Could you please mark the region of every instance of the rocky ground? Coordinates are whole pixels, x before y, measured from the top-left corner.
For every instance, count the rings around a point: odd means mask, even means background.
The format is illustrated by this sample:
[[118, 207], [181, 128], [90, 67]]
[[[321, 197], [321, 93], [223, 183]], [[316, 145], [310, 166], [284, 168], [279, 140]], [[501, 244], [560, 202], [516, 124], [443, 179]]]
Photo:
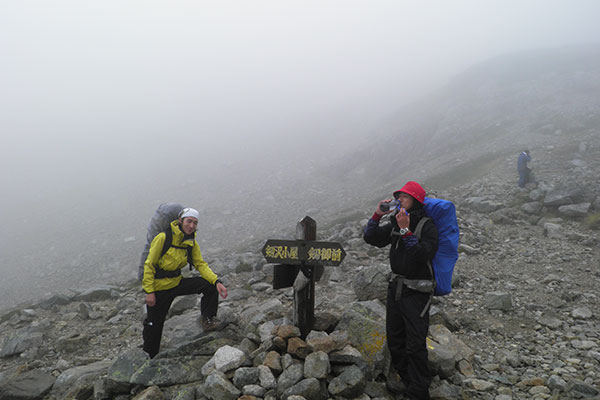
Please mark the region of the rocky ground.
[[[141, 350], [141, 323], [144, 316], [143, 297], [136, 280], [121, 286], [102, 286], [55, 295], [37, 303], [15, 308], [0, 316], [0, 399], [159, 399], [259, 399], [396, 398], [385, 388], [390, 360], [385, 347], [383, 295], [389, 268], [385, 250], [370, 247], [361, 240], [361, 229], [373, 209], [356, 209], [364, 218], [344, 221], [317, 232], [320, 240], [341, 241], [348, 255], [340, 267], [328, 267], [316, 290], [316, 326], [306, 340], [300, 339], [298, 330], [292, 325], [293, 289], [272, 290], [272, 265], [265, 264], [258, 250], [263, 243], [256, 242], [245, 251], [216, 259], [212, 264], [230, 289], [230, 296], [220, 304], [219, 316], [230, 324], [223, 332], [204, 334], [198, 322], [198, 298], [182, 297], [173, 306], [163, 334], [162, 352], [151, 362]], [[515, 157], [497, 160], [476, 178], [437, 191], [435, 195], [455, 201], [461, 232], [460, 256], [455, 271], [454, 288], [451, 295], [435, 299], [428, 345], [434, 380], [430, 393], [434, 399], [535, 399], [600, 398], [600, 300], [596, 289], [600, 286], [599, 217], [600, 138], [594, 132], [564, 144], [542, 144], [532, 151], [534, 169], [538, 183], [523, 189], [516, 188]]]

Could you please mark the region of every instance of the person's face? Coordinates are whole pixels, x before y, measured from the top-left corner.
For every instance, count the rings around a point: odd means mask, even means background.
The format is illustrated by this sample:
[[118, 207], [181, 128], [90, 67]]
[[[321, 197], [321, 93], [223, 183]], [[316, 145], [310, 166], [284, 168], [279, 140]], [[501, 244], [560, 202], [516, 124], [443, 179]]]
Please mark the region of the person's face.
[[400, 201], [402, 208], [408, 210], [412, 208], [414, 200], [413, 197], [405, 193], [401, 192], [396, 195], [396, 199]]
[[193, 233], [197, 230], [198, 222], [199, 221], [195, 218], [191, 217], [186, 217], [182, 220], [180, 220], [181, 228], [184, 233], [188, 235], [189, 235]]

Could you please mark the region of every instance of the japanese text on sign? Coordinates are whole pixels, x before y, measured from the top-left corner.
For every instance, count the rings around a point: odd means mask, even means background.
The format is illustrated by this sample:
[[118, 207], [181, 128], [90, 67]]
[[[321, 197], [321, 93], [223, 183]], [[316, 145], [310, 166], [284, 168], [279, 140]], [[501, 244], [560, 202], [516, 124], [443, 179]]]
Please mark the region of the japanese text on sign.
[[341, 249], [329, 248], [315, 248], [311, 247], [308, 252], [308, 261], [314, 260], [319, 261], [319, 260], [324, 261], [341, 261], [341, 257], [342, 253]]
[[265, 248], [265, 256], [271, 258], [280, 259], [284, 260], [285, 259], [289, 259], [298, 260], [298, 247], [278, 246], [271, 246], [267, 245]]

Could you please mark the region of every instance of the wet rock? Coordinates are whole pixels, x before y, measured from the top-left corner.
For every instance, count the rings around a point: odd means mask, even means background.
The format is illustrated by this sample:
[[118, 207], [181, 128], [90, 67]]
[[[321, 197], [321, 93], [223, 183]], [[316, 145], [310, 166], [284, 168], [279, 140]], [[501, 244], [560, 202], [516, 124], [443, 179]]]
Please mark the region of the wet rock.
[[[336, 328], [338, 330], [346, 331], [351, 342], [357, 345], [357, 347], [365, 361], [369, 364], [375, 376], [382, 372], [385, 368], [386, 360], [390, 358], [385, 345], [386, 341], [385, 320], [385, 309], [381, 303], [376, 300], [363, 302], [354, 302], [345, 312]], [[330, 357], [331, 362], [333, 362], [333, 353]]]
[[561, 206], [558, 208], [558, 212], [563, 215], [570, 217], [582, 217], [586, 216], [589, 212], [592, 203], [588, 203], [570, 204]]
[[562, 229], [561, 225], [553, 223], [547, 222], [543, 225], [544, 229], [544, 233], [546, 237], [554, 239], [560, 239], [564, 237], [564, 233]]
[[[430, 395], [431, 399], [440, 400], [452, 400], [460, 398], [460, 389], [455, 386], [451, 385], [446, 381], [442, 381], [440, 385], [430, 388]], [[496, 398], [495, 400], [501, 400]]]
[[25, 400], [34, 400], [41, 399], [48, 393], [49, 393], [55, 381], [55, 377], [44, 372], [39, 369], [35, 369], [14, 375], [5, 379], [0, 390], [0, 400], [10, 400], [14, 399]]
[[176, 298], [169, 310], [169, 316], [179, 315], [187, 311], [195, 308], [198, 302], [198, 296], [192, 295], [188, 295], [186, 296], [181, 296]]
[[215, 352], [214, 359], [215, 368], [222, 372], [226, 372], [230, 370], [235, 369], [241, 366], [244, 362], [246, 358], [244, 352], [234, 347], [226, 345], [220, 348]]
[[40, 302], [39, 304], [41, 308], [47, 310], [53, 308], [51, 307], [59, 306], [63, 306], [68, 304], [72, 301], [73, 297], [74, 296], [70, 296], [62, 294], [58, 294], [52, 296], [47, 299]]
[[459, 244], [458, 249], [459, 253], [465, 253], [469, 255], [479, 254], [480, 253], [480, 249], [464, 244], [460, 243], [462, 244]]
[[353, 398], [359, 395], [363, 390], [366, 384], [365, 377], [361, 369], [356, 366], [351, 366], [340, 375], [331, 380], [328, 386], [329, 393], [334, 396], [340, 396], [349, 398]]
[[240, 389], [247, 385], [251, 385], [256, 384], [259, 380], [259, 369], [255, 367], [243, 367], [236, 370], [234, 374], [233, 380], [233, 384]]
[[39, 347], [43, 342], [44, 334], [40, 331], [43, 327], [37, 327], [27, 327], [19, 330], [5, 337], [0, 345], [0, 358], [8, 357], [20, 354], [29, 349]]
[[502, 207], [502, 204], [495, 202], [484, 197], [470, 197], [465, 199], [465, 204], [469, 206], [476, 211], [482, 213], [489, 213], [497, 210]]
[[279, 396], [282, 396], [285, 391], [300, 381], [303, 377], [303, 364], [293, 364], [283, 371], [281, 375], [277, 378], [277, 392]]
[[439, 344], [429, 339], [427, 340], [428, 360], [430, 371], [436, 375], [438, 375], [443, 379], [451, 378], [455, 372], [455, 368], [457, 352], [456, 350]]
[[577, 380], [570, 380], [567, 384], [564, 390], [571, 395], [581, 397], [586, 397], [599, 396], [600, 392], [598, 389], [584, 382]]
[[279, 353], [275, 351], [270, 351], [266, 356], [263, 362], [263, 365], [269, 368], [274, 374], [279, 375], [282, 371], [283, 369], [281, 363], [281, 357]]
[[508, 311], [512, 310], [512, 297], [510, 293], [504, 292], [490, 292], [485, 294], [484, 303], [487, 308], [493, 310], [497, 310]]
[[252, 396], [260, 398], [264, 396], [266, 389], [259, 385], [256, 385], [252, 384], [250, 385], [245, 385], [242, 389], [242, 394], [248, 396]]
[[68, 369], [59, 375], [54, 384], [52, 390], [52, 395], [61, 398], [80, 398], [83, 393], [92, 393], [94, 385], [98, 378], [106, 373], [112, 363], [109, 361], [100, 361], [95, 363]]
[[474, 351], [470, 348], [461, 340], [444, 326], [442, 325], [431, 325], [429, 331], [429, 335], [433, 341], [443, 346], [456, 354], [456, 361], [465, 360], [471, 362], [473, 361]]
[[541, 202], [536, 201], [534, 202], [526, 203], [522, 205], [521, 206], [521, 210], [528, 214], [535, 215], [540, 215], [541, 211], [542, 211], [543, 205]]
[[287, 325], [282, 325], [278, 327], [276, 331], [276, 335], [284, 339], [288, 339], [294, 337], [299, 337], [301, 333], [299, 328], [293, 325], [291, 325], [285, 324]]
[[288, 340], [288, 344], [287, 351], [289, 354], [294, 355], [299, 358], [303, 359], [309, 354], [314, 351], [305, 341], [298, 337], [293, 337]]
[[165, 395], [162, 392], [159, 387], [155, 386], [150, 386], [139, 393], [132, 399], [135, 400], [162, 400], [166, 399]]
[[118, 288], [113, 286], [107, 286], [105, 285], [87, 289], [83, 291], [74, 297], [75, 300], [93, 302], [111, 299], [112, 298], [119, 298]]
[[262, 365], [257, 367], [259, 372], [259, 379], [260, 385], [266, 389], [272, 389], [277, 387], [277, 381], [270, 368], [266, 366]]
[[63, 337], [59, 338], [56, 344], [56, 348], [58, 352], [65, 353], [73, 353], [78, 351], [87, 346], [91, 337], [79, 333], [75, 333], [67, 337]]
[[118, 356], [108, 369], [107, 376], [108, 388], [118, 393], [127, 392], [130, 386], [131, 379], [135, 372], [150, 360], [148, 354], [141, 349], [137, 348], [131, 348]]
[[212, 400], [235, 400], [241, 395], [241, 390], [237, 389], [222, 373], [215, 371], [207, 377], [203, 387], [204, 387], [204, 395]]
[[150, 386], [154, 385], [161, 386], [169, 386], [179, 384], [183, 384], [203, 380], [202, 367], [206, 362], [205, 358], [199, 357], [191, 357], [187, 359], [164, 359], [154, 358], [145, 363], [135, 371], [131, 377], [130, 382], [137, 385]]
[[571, 204], [579, 197], [579, 190], [567, 190], [561, 189], [559, 190], [552, 190], [547, 193], [544, 198], [543, 202], [545, 206], [553, 207], [557, 207], [562, 205]]
[[382, 302], [385, 302], [387, 293], [387, 289], [390, 273], [390, 266], [383, 264], [379, 264], [375, 266], [369, 266], [360, 268], [357, 273], [356, 273], [352, 282], [352, 287], [358, 299], [361, 301], [378, 299]]
[[306, 357], [304, 367], [304, 376], [307, 378], [312, 378], [323, 379], [327, 377], [331, 370], [328, 354], [322, 351], [317, 351], [310, 354]]
[[577, 319], [586, 320], [591, 319], [593, 316], [592, 310], [587, 307], [579, 307], [575, 309], [574, 309], [571, 314], [573, 318]]
[[307, 343], [315, 352], [320, 351], [327, 353], [337, 350], [341, 350], [345, 346], [346, 342], [341, 343], [336, 341], [334, 337], [326, 336], [322, 337], [310, 338], [310, 340], [307, 336]]
[[300, 381], [283, 392], [282, 399], [285, 400], [290, 399], [290, 397], [295, 396], [300, 396], [303, 398], [307, 399], [324, 400], [328, 398], [327, 394], [319, 380], [315, 378], [308, 378]]

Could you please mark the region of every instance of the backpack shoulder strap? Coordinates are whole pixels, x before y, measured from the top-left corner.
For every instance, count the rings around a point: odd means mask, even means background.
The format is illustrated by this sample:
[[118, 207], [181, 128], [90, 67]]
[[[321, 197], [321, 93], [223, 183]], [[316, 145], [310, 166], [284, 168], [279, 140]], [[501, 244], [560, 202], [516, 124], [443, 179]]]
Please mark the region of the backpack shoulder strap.
[[165, 239], [161, 253], [161, 258], [164, 256], [171, 246], [172, 244], [172, 238], [173, 236], [171, 227], [169, 225], [169, 228], [164, 231], [165, 235]]
[[423, 217], [418, 223], [415, 229], [415, 231], [414, 233], [417, 237], [419, 240], [421, 237], [421, 235], [424, 224], [431, 218], [427, 217]]
[[192, 270], [192, 267], [194, 267], [193, 259], [192, 254], [192, 246], [188, 247], [187, 251], [188, 256], [187, 257], [190, 270]]

